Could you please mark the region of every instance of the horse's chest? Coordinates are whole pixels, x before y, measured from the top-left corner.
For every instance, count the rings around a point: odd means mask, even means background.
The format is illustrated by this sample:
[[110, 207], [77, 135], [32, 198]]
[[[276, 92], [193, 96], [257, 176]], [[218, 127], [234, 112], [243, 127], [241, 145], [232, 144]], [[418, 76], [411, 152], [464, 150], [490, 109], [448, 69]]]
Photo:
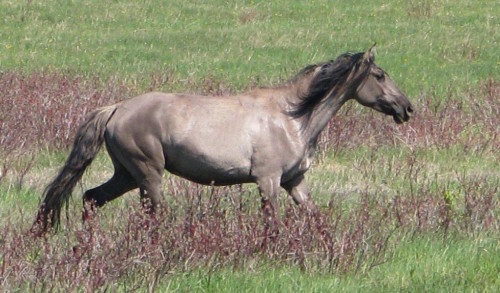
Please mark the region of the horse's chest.
[[285, 182], [294, 178], [297, 176], [301, 175], [308, 171], [308, 170], [311, 166], [313, 159], [313, 152], [308, 151], [303, 157], [299, 159], [298, 163], [297, 163], [283, 174], [282, 181]]
[[303, 158], [298, 167], [298, 171], [301, 172], [306, 172], [310, 167], [312, 163], [312, 156], [311, 156], [308, 155]]

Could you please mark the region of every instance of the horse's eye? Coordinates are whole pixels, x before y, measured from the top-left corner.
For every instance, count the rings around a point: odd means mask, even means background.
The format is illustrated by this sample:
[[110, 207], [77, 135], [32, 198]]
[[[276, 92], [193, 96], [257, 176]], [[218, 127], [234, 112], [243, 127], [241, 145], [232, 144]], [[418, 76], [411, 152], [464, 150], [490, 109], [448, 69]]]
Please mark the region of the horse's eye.
[[385, 77], [384, 73], [376, 73], [374, 74], [377, 80], [380, 81], [384, 81]]

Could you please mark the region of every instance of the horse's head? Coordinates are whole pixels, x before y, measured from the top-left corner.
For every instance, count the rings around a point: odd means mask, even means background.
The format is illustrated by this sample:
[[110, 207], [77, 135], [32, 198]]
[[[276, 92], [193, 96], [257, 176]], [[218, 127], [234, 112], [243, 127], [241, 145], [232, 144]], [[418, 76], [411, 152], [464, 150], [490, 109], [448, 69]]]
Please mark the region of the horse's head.
[[414, 111], [411, 103], [406, 96], [396, 85], [386, 72], [375, 64], [374, 61], [373, 47], [366, 51], [360, 61], [361, 62], [360, 67], [364, 67], [368, 66], [366, 76], [357, 89], [354, 98], [361, 104], [372, 108], [380, 112], [393, 116], [395, 122], [399, 124], [409, 120]]

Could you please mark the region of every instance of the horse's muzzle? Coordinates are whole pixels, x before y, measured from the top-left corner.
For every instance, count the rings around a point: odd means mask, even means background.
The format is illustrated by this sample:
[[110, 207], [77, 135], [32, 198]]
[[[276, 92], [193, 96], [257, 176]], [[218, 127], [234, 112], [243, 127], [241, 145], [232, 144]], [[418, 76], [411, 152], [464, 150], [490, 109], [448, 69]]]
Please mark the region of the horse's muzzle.
[[402, 108], [402, 110], [398, 111], [394, 111], [393, 116], [394, 121], [398, 124], [402, 124], [403, 122], [407, 122], [413, 115], [414, 110], [411, 104], [410, 104], [407, 106]]

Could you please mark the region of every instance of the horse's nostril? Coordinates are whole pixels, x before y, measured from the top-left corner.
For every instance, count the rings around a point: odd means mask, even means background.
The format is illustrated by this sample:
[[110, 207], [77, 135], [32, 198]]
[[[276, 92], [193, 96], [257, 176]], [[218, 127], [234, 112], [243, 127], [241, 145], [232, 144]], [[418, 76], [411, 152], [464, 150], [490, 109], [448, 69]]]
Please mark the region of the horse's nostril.
[[406, 109], [407, 114], [411, 116], [411, 115], [414, 111], [412, 107], [413, 106], [408, 106]]

